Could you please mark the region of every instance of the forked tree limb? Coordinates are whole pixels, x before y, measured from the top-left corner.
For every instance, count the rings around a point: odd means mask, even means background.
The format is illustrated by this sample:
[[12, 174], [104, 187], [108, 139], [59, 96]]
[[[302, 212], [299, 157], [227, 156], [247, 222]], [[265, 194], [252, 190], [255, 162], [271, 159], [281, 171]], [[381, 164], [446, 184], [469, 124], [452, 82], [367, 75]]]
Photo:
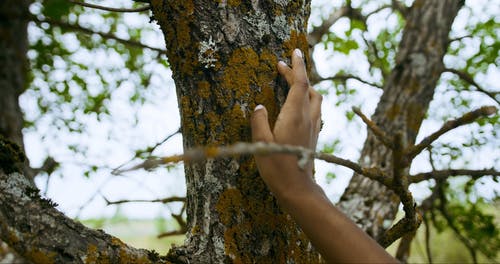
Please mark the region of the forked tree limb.
[[406, 153], [407, 158], [407, 162], [409, 162], [441, 136], [451, 130], [464, 125], [469, 124], [481, 117], [485, 117], [493, 114], [497, 112], [497, 108], [494, 106], [484, 106], [480, 108], [467, 113], [460, 117], [459, 118], [447, 121], [440, 129], [425, 138], [419, 143], [408, 149]]

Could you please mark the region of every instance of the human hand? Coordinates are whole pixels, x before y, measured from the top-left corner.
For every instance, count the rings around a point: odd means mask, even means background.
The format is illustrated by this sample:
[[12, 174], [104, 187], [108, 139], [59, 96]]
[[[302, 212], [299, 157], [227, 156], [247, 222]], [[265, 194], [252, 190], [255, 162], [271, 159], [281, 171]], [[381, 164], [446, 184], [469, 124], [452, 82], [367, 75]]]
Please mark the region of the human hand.
[[[305, 65], [302, 53], [298, 48], [292, 53], [292, 69], [283, 62], [278, 63], [278, 70], [280, 74], [284, 76], [290, 88], [287, 98], [279, 114], [273, 130], [271, 131], [268, 119], [267, 111], [264, 106], [260, 105], [256, 107], [251, 120], [252, 134], [252, 138], [254, 142], [262, 141], [272, 143], [293, 145], [300, 146], [314, 150], [316, 146], [321, 123], [321, 106], [322, 96], [310, 87], [306, 72]], [[278, 154], [271, 155], [261, 155], [255, 156], [256, 162], [260, 173], [266, 183], [273, 193], [277, 195], [284, 195], [289, 192], [298, 191], [312, 185], [312, 161], [302, 171], [298, 166], [296, 155]]]

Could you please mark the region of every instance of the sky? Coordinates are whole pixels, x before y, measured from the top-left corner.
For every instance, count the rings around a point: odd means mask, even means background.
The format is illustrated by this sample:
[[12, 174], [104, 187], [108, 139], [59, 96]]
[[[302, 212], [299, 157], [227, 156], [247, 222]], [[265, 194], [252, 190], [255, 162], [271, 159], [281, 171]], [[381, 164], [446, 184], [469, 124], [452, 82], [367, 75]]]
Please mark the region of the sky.
[[[36, 179], [37, 184], [45, 194], [59, 204], [58, 209], [72, 217], [87, 218], [110, 217], [118, 213], [133, 218], [169, 217], [171, 212], [177, 213], [181, 204], [130, 203], [119, 206], [107, 206], [104, 198], [113, 201], [124, 199], [154, 199], [172, 196], [183, 196], [185, 192], [182, 164], [170, 170], [162, 169], [149, 172], [136, 171], [117, 176], [111, 174], [111, 170], [123, 164], [134, 165], [137, 161], [128, 162], [134, 154], [133, 149], [154, 145], [176, 131], [180, 123], [174, 85], [170, 71], [159, 65], [151, 65], [161, 78], [152, 78], [152, 86], [160, 88], [147, 90], [149, 100], [141, 106], [132, 105], [127, 101], [134, 88], [132, 83], [125, 83], [113, 95], [109, 105], [111, 118], [98, 121], [95, 117], [81, 116], [88, 126], [88, 134], [76, 135], [54, 131], [48, 122], [41, 122], [35, 130], [25, 131], [25, 141], [28, 156], [33, 166], [40, 166], [47, 153], [64, 164], [59, 172], [51, 176], [47, 186], [47, 177], [43, 176]], [[325, 96], [322, 107], [324, 126], [319, 138], [319, 148], [336, 140], [341, 142], [334, 154], [356, 161], [366, 136], [366, 129], [363, 123], [356, 118], [350, 123], [344, 114], [353, 106], [358, 106], [365, 114], [372, 115], [382, 91], [356, 81], [348, 81], [348, 86], [356, 88], [357, 92], [348, 103], [337, 105], [340, 99], [333, 93]], [[321, 76], [329, 76], [343, 69], [354, 69], [363, 77], [369, 79], [374, 77], [363, 75], [367, 71], [369, 64], [360, 59], [361, 55], [354, 52], [348, 56], [334, 54], [329, 50], [318, 48], [313, 55]], [[316, 178], [332, 201], [337, 201], [347, 185], [352, 174], [349, 169], [316, 161]], [[466, 158], [472, 166], [500, 168], [495, 162], [500, 156], [495, 147], [500, 145], [498, 138], [480, 152], [466, 152]], [[162, 156], [182, 153], [182, 136], [177, 134], [155, 150], [154, 154]], [[341, 1], [314, 1], [310, 24], [318, 24], [321, 16], [325, 16]], [[477, 76], [494, 91], [500, 91], [500, 70], [492, 67], [485, 76]], [[431, 107], [431, 111], [438, 111], [448, 104], [449, 94], [439, 88]], [[369, 34], [375, 36], [380, 27], [376, 20], [390, 21], [396, 19], [387, 12], [382, 12], [372, 19]], [[500, 192], [500, 185], [486, 178], [484, 187], [478, 186], [479, 193], [492, 198], [495, 190]], [[429, 119], [424, 122], [417, 141], [441, 126], [441, 121]], [[164, 47], [161, 31], [155, 34], [150, 32], [143, 36], [143, 42], [156, 47]], [[420, 155], [411, 168], [412, 173], [427, 171], [431, 169], [426, 156]], [[87, 156], [75, 155], [64, 146], [75, 142], [85, 144], [88, 148]], [[411, 186], [417, 201], [429, 194], [429, 182]], [[462, 140], [474, 129], [462, 128], [451, 135], [445, 135], [444, 141]], [[28, 117], [33, 110], [33, 100], [28, 92], [21, 97], [20, 102]], [[94, 164], [103, 168], [88, 178], [82, 176], [85, 164]], [[341, 20], [331, 29], [339, 35], [348, 27], [348, 20]], [[493, 102], [482, 96], [475, 96], [471, 108]], [[468, 14], [460, 14], [453, 28], [458, 32], [465, 22], [460, 16], [464, 17]], [[113, 63], [113, 58], [93, 58], [95, 64]], [[130, 17], [126, 22], [139, 25], [148, 21]], [[331, 83], [321, 83], [314, 88], [322, 90], [331, 89]], [[481, 12], [481, 1], [474, 1], [473, 12]], [[99, 4], [117, 7], [118, 1], [108, 1]], [[337, 176], [332, 180], [325, 176], [332, 172]], [[36, 34], [36, 29], [31, 28], [30, 33]], [[488, 159], [482, 158], [483, 154], [492, 157]], [[43, 137], [44, 133], [56, 136]], [[93, 21], [91, 16], [85, 19]]]

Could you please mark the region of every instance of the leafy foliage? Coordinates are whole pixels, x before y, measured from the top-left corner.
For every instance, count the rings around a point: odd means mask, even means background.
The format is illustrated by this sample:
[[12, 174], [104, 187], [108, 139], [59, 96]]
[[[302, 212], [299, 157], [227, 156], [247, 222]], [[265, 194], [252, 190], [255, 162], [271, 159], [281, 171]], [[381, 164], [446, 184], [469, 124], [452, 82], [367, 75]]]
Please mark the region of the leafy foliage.
[[[163, 55], [158, 51], [127, 44], [130, 42], [141, 43], [144, 39], [158, 36], [153, 25], [145, 27], [149, 18], [146, 14], [124, 14], [113, 12], [105, 12], [84, 8], [64, 0], [38, 0], [30, 7], [35, 23], [30, 24], [29, 33], [30, 49], [28, 55], [31, 67], [31, 83], [22, 98], [30, 106], [25, 108], [26, 128], [31, 130], [46, 131], [41, 138], [57, 138], [61, 132], [77, 135], [89, 133], [88, 128], [89, 121], [113, 120], [111, 101], [118, 101], [139, 107], [152, 98], [155, 89], [164, 88], [151, 83], [152, 77], [164, 81], [163, 72], [168, 66]], [[67, 145], [68, 151], [85, 156], [88, 148], [83, 142], [74, 142]], [[97, 171], [97, 166], [90, 164], [84, 176], [89, 176]], [[48, 126], [54, 129], [43, 129]], [[137, 115], [133, 112], [129, 115]]]

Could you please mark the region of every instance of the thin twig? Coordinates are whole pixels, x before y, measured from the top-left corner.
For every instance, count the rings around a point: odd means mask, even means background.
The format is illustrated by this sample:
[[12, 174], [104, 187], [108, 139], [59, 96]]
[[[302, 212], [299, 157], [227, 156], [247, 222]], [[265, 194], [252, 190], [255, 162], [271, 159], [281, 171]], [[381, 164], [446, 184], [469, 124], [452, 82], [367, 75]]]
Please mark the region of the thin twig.
[[455, 41], [459, 41], [466, 38], [471, 38], [474, 36], [470, 35], [465, 35], [463, 36], [454, 38], [449, 40], [448, 43], [454, 42]]
[[471, 256], [473, 260], [473, 263], [477, 263], [477, 254], [475, 249], [468, 239], [468, 238], [461, 234], [461, 232], [457, 226], [455, 224], [453, 216], [449, 213], [446, 207], [447, 200], [445, 195], [443, 186], [443, 182], [441, 181], [439, 185], [435, 187], [438, 188], [439, 192], [439, 196], [440, 202], [438, 208], [442, 215], [446, 221], [448, 226], [452, 229], [455, 234], [467, 249], [468, 249]]
[[330, 27], [334, 24], [341, 18], [347, 15], [350, 7], [344, 6], [340, 8], [331, 13], [329, 17], [323, 21], [321, 25], [315, 27], [314, 26], [312, 31], [308, 34], [308, 43], [313, 46], [320, 42], [322, 37], [330, 31]]
[[[177, 134], [180, 133], [180, 129], [179, 127], [176, 131], [168, 135], [166, 138], [159, 142], [154, 145], [153, 147], [149, 147], [147, 148], [149, 152], [149, 157], [151, 157], [153, 151], [159, 146], [163, 144], [171, 138]], [[114, 169], [113, 171], [117, 171], [131, 162], [138, 157], [137, 152], [136, 155], [127, 161], [123, 163]]]
[[347, 74], [345, 75], [337, 75], [330, 77], [322, 78], [318, 81], [324, 81], [328, 80], [332, 81], [336, 81], [338, 80], [344, 82], [349, 79], [353, 79], [365, 84], [381, 89], [383, 88], [382, 85], [377, 84], [372, 82], [367, 81], [358, 76], [356, 76], [351, 74]]
[[449, 72], [455, 74], [461, 79], [469, 84], [473, 86], [480, 92], [486, 95], [492, 99], [498, 104], [500, 104], [500, 101], [495, 97], [500, 93], [496, 92], [491, 92], [484, 89], [476, 82], [475, 81], [472, 76], [465, 72], [454, 69], [448, 68], [447, 68], [443, 70], [445, 71], [443, 72]]
[[319, 152], [317, 153], [312, 150], [303, 147], [288, 145], [283, 145], [272, 143], [256, 142], [258, 143], [246, 143], [240, 142], [229, 146], [207, 147], [201, 147], [188, 150], [183, 154], [170, 156], [161, 158], [151, 158], [140, 164], [128, 169], [115, 169], [112, 173], [116, 175], [126, 172], [141, 169], [150, 170], [162, 165], [183, 162], [194, 163], [213, 158], [232, 157], [246, 154], [261, 155], [277, 154], [282, 153], [296, 155], [298, 158], [298, 166], [303, 169], [309, 161], [314, 158], [322, 160], [349, 168], [356, 172], [369, 178], [377, 181], [389, 187], [391, 182], [380, 169], [374, 168], [364, 168], [352, 161], [338, 157], [334, 155]]
[[426, 215], [424, 214], [423, 218], [423, 222], [425, 227], [425, 247], [428, 263], [431, 264], [433, 263], [431, 250], [430, 243], [431, 239], [430, 238], [430, 225]]
[[167, 237], [171, 236], [180, 235], [184, 235], [186, 232], [186, 230], [184, 230], [180, 229], [182, 230], [167, 231], [169, 232], [162, 233], [158, 235], [157, 236], [158, 239]]
[[166, 54], [167, 50], [149, 46], [141, 43], [137, 41], [126, 39], [120, 38], [110, 33], [95, 31], [91, 29], [83, 27], [77, 24], [73, 24], [49, 18], [40, 18], [36, 16], [31, 16], [32, 21], [39, 24], [43, 23], [47, 23], [51, 25], [71, 30], [80, 32], [91, 35], [94, 34], [98, 35], [105, 39], [112, 39], [123, 44], [134, 47], [142, 48], [146, 48], [155, 51], [159, 52], [161, 54]]
[[438, 170], [429, 172], [421, 173], [416, 174], [409, 177], [410, 183], [418, 183], [426, 180], [433, 179], [446, 179], [453, 176], [471, 176], [474, 180], [486, 176], [492, 176], [496, 177], [500, 176], [500, 171], [493, 169], [474, 170], [466, 169], [458, 169]]
[[115, 12], [141, 12], [146, 11], [151, 9], [151, 5], [147, 5], [137, 8], [119, 8], [107, 7], [94, 4], [77, 1], [71, 0], [67, 0], [70, 2], [74, 4], [79, 5], [85, 7], [101, 10]]
[[[381, 62], [382, 60], [379, 55], [378, 49], [376, 45], [373, 41], [368, 40], [365, 36], [365, 34], [361, 34], [361, 36], [366, 45], [367, 45], [368, 49], [372, 51], [371, 53], [375, 59], [376, 60], [371, 59], [369, 55], [366, 56], [368, 61], [370, 65], [370, 69], [373, 67], [375, 67], [376, 62]], [[379, 68], [380, 70], [384, 81], [388, 79], [388, 72], [383, 69], [382, 67]], [[379, 64], [382, 65], [382, 63]]]
[[421, 142], [408, 149], [406, 154], [408, 163], [417, 155], [430, 145], [441, 136], [447, 132], [460, 126], [468, 124], [473, 122], [480, 117], [483, 117], [491, 115], [497, 112], [497, 108], [494, 106], [484, 106], [480, 108], [467, 113], [460, 117], [456, 119], [447, 121], [440, 129], [422, 140]]
[[393, 140], [390, 139], [385, 132], [365, 115], [362, 113], [360, 109], [356, 107], [352, 107], [353, 112], [359, 116], [362, 120], [380, 141], [387, 147], [391, 149], [394, 149], [394, 144]]
[[102, 198], [106, 201], [107, 205], [111, 205], [127, 203], [143, 203], [141, 202], [149, 203], [153, 203], [157, 202], [167, 204], [165, 203], [178, 202], [185, 202], [187, 198], [183, 197], [172, 196], [172, 197], [163, 198], [159, 199], [155, 199], [149, 200], [144, 199], [128, 200], [127, 199], [123, 200], [111, 201], [104, 197]]
[[151, 152], [149, 153], [151, 153], [158, 147], [165, 143], [167, 141], [174, 136], [181, 132], [181, 128], [178, 128], [177, 130], [169, 135], [161, 141], [155, 144], [153, 147], [147, 149]]

